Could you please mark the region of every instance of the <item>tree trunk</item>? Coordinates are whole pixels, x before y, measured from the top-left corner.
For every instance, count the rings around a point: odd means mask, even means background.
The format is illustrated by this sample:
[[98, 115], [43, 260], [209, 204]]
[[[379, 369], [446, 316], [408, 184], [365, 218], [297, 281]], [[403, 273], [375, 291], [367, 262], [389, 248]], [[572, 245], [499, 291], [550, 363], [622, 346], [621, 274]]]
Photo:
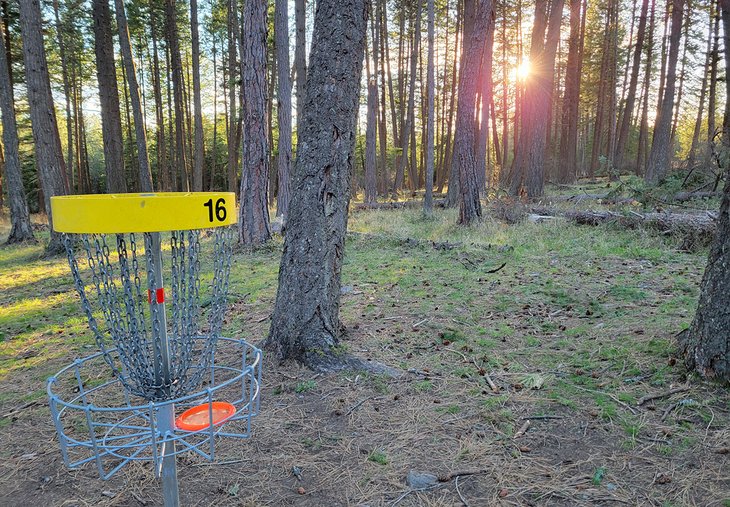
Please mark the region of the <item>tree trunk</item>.
[[296, 86], [297, 108], [297, 133], [299, 133], [302, 119], [302, 109], [304, 101], [305, 86], [306, 80], [306, 38], [305, 34], [306, 26], [306, 0], [295, 0], [295, 24], [296, 28], [295, 51]]
[[562, 17], [563, 0], [552, 0], [548, 17], [547, 12], [547, 2], [544, 0], [536, 5], [535, 19], [544, 19], [541, 23], [535, 22], [531, 39], [530, 62], [532, 70], [525, 83], [521, 112], [519, 144], [516, 148], [516, 152], [510, 185], [510, 194], [518, 195], [522, 186], [529, 197], [542, 196], [544, 183], [544, 164], [545, 160], [548, 113], [556, 52]]
[[[383, 20], [381, 24], [381, 38], [384, 42], [385, 54], [384, 62], [387, 67], [387, 78], [389, 102], [391, 115], [391, 121], [393, 133], [393, 142], [395, 147], [400, 146], [399, 137], [399, 126], [397, 116], [397, 111], [395, 105], [394, 91], [389, 46], [389, 39], [387, 26], [388, 22], [387, 9], [387, 0], [381, 0]], [[392, 187], [390, 190], [394, 190]]]
[[345, 241], [360, 81], [364, 49], [367, 11], [364, 0], [320, 0], [317, 4], [299, 148], [293, 175], [293, 190], [286, 236], [279, 274], [279, 284], [270, 333], [265, 345], [283, 359], [294, 359], [316, 370], [340, 369], [350, 365], [335, 349], [341, 332], [339, 312], [341, 272]]
[[582, 66], [582, 56], [580, 51], [581, 21], [581, 0], [570, 0], [570, 31], [568, 47], [567, 65], [565, 75], [565, 88], [563, 101], [562, 124], [557, 181], [562, 184], [575, 182], [577, 175], [577, 150], [580, 86]]
[[288, 8], [288, 0], [276, 0], [275, 27], [278, 88], [278, 103], [277, 108], [279, 132], [277, 169], [278, 173], [277, 216], [288, 217], [288, 209], [290, 197], [290, 173], [292, 154], [291, 96], [291, 89], [289, 55]]
[[228, 35], [228, 97], [229, 115], [227, 143], [228, 156], [227, 165], [228, 190], [235, 193], [238, 189], [237, 180], [237, 134], [236, 129], [238, 122], [236, 111], [236, 77], [239, 73], [236, 61], [236, 40], [237, 34], [234, 28], [236, 17], [238, 14], [236, 10], [237, 3], [233, 0], [228, 0], [228, 21], [227, 25]]
[[[399, 168], [398, 167], [394, 189], [394, 196], [402, 189], [404, 182], [405, 169], [409, 163], [409, 145], [414, 127], [413, 122], [414, 117], [415, 97], [416, 78], [418, 58], [420, 43], [420, 33], [421, 3], [420, 0], [417, 4], [415, 16], [415, 24], [411, 46], [408, 98], [408, 102], [403, 129], [401, 133], [401, 141], [402, 149]], [[409, 183], [411, 190], [415, 190], [415, 184], [413, 171], [409, 171]]]
[[649, 157], [645, 179], [647, 183], [654, 184], [664, 178], [668, 171], [671, 158], [671, 127], [675, 90], [676, 71], [682, 27], [684, 0], [672, 0], [672, 11], [671, 15], [672, 21], [666, 79], [662, 105], [657, 117], [651, 151]]
[[465, 0], [464, 9], [465, 20], [470, 18], [472, 25], [465, 36], [460, 73], [453, 161], [451, 163], [457, 167], [459, 175], [460, 197], [459, 201], [460, 209], [458, 223], [468, 225], [481, 218], [482, 214], [476, 164], [475, 143], [476, 132], [475, 115], [478, 77], [490, 22], [492, 6], [491, 0]]
[[690, 149], [688, 154], [687, 165], [688, 170], [692, 171], [695, 166], [697, 149], [699, 148], [699, 141], [703, 123], [704, 106], [706, 97], [708, 77], [710, 69], [710, 63], [712, 55], [712, 43], [713, 21], [715, 2], [710, 2], [710, 20], [705, 63], [704, 65], [701, 84], [699, 101]]
[[502, 5], [502, 35], [501, 39], [502, 49], [502, 140], [502, 152], [500, 174], [499, 182], [501, 187], [506, 182], [508, 173], [507, 168], [509, 150], [509, 125], [508, 102], [508, 84], [507, 37], [507, 10], [506, 1]]
[[386, 91], [384, 59], [384, 47], [381, 35], [382, 12], [380, 2], [375, 1], [375, 18], [371, 24], [372, 35], [374, 42], [374, 52], [373, 52], [375, 72], [376, 87], [379, 80], [380, 86], [380, 99], [376, 103], [376, 113], [378, 117], [378, 124], [377, 128], [379, 149], [379, 157], [378, 190], [381, 195], [387, 195], [389, 176], [387, 160]]
[[684, 29], [682, 36], [685, 41], [682, 52], [681, 67], [679, 74], [679, 83], [677, 89], [676, 99], [674, 102], [674, 106], [672, 118], [672, 124], [670, 138], [670, 145], [674, 143], [680, 115], [680, 110], [682, 102], [688, 60], [687, 56], [690, 28], [692, 21], [692, 9], [691, 0], [687, 0], [686, 7], [687, 12], [683, 22]]
[[[457, 205], [459, 197], [459, 190], [458, 171], [453, 164], [452, 135], [452, 127], [456, 110], [457, 84], [460, 71], [457, 64], [463, 56], [463, 48], [467, 35], [465, 28], [463, 10], [463, 2], [457, 2], [457, 21], [455, 35], [456, 40], [452, 71], [452, 78], [449, 108], [449, 116], [447, 124], [445, 155], [445, 164], [438, 180], [438, 192], [441, 193], [448, 177], [448, 182], [447, 195], [445, 201], [445, 207], [453, 207]], [[461, 35], [461, 49], [459, 45], [460, 40], [459, 35]]]
[[5, 28], [0, 23], [0, 110], [2, 116], [4, 155], [4, 168], [11, 222], [11, 228], [7, 240], [7, 244], [36, 241], [32, 228], [22, 176], [18, 148], [18, 135], [16, 123], [11, 78], [9, 72], [6, 43]]
[[63, 157], [48, 73], [48, 66], [44, 47], [40, 6], [38, 0], [20, 0], [20, 22], [22, 38], [28, 99], [35, 149], [36, 164], [39, 170], [45, 208], [50, 226], [50, 241], [45, 250], [50, 254], [62, 253], [64, 249], [61, 240], [61, 235], [53, 230], [52, 214], [50, 204], [50, 197], [69, 194], [68, 182], [65, 176], [65, 162]]
[[653, 56], [655, 17], [655, 0], [652, 0], [650, 12], [650, 17], [648, 33], [647, 50], [646, 66], [644, 74], [644, 81], [642, 87], [642, 113], [640, 123], [636, 168], [635, 173], [640, 176], [644, 171], [646, 164], [646, 157], [648, 150], [648, 108], [649, 88], [651, 81], [651, 73]]
[[[374, 73], [370, 72], [370, 60], [366, 52], [365, 59], [367, 66], [367, 115], [366, 124], [365, 147], [364, 176], [365, 176], [364, 193], [364, 200], [367, 205], [372, 205], [376, 203], [377, 187], [376, 141], [377, 127], [377, 81]], [[371, 38], [372, 48], [372, 55], [377, 55], [376, 39]], [[375, 21], [371, 15], [371, 25], [375, 25]], [[374, 64], [375, 71], [377, 74], [377, 64]], [[374, 29], [371, 33], [375, 33]]]
[[112, 32], [111, 14], [107, 0], [93, 0], [92, 5], [95, 53], [101, 112], [104, 157], [107, 185], [107, 191], [113, 193], [127, 193], [127, 188], [124, 162], [123, 141], [118, 89]]
[[153, 192], [152, 178], [150, 169], [145, 127], [145, 121], [142, 109], [139, 87], [132, 52], [126, 15], [123, 0], [115, 0], [116, 18], [120, 41], [120, 48], [131, 100], [132, 110], [134, 119], [139, 173], [140, 191], [145, 192]]
[[614, 162], [617, 169], [621, 170], [623, 166], [626, 147], [628, 139], [632, 117], [636, 99], [636, 91], [638, 83], [641, 55], [643, 51], [643, 45], [645, 36], [647, 16], [649, 0], [642, 0], [641, 10], [637, 32], [637, 38], [632, 59], [632, 64], [630, 80], [621, 120], [620, 128], [614, 156]]
[[243, 32], [245, 40], [241, 57], [243, 64], [243, 92], [244, 96], [243, 119], [244, 134], [240, 196], [239, 235], [241, 242], [246, 246], [256, 246], [266, 242], [271, 238], [269, 218], [267, 192], [269, 173], [269, 142], [267, 124], [266, 100], [267, 94], [266, 67], [266, 54], [267, 4], [266, 0], [249, 0], [244, 4], [243, 19], [244, 23]]
[[157, 7], [151, 2], [150, 6], [151, 18], [150, 20], [153, 49], [152, 57], [153, 61], [152, 77], [153, 83], [153, 90], [155, 101], [155, 109], [157, 128], [156, 134], [157, 138], [156, 154], [157, 160], [158, 186], [162, 191], [171, 191], [173, 187], [171, 179], [171, 169], [168, 163], [165, 130], [165, 122], [163, 105], [162, 101], [160, 68], [157, 42], [158, 38], [158, 19], [156, 15], [156, 11]]
[[212, 40], [213, 72], [213, 84], [214, 88], [213, 95], [213, 141], [209, 181], [208, 186], [209, 191], [213, 191], [215, 188], [215, 180], [217, 169], [218, 145], [218, 88], [217, 57], [216, 36], [213, 36]]
[[[680, 335], [680, 347], [684, 355], [687, 367], [706, 378], [715, 378], [730, 384], [730, 270], [728, 266], [730, 262], [730, 168], [728, 168], [715, 239], [711, 248], [707, 266], [700, 287], [699, 303], [695, 317], [690, 327]], [[725, 67], [730, 69], [730, 0], [719, 0], [724, 31]], [[726, 148], [730, 147], [727, 133], [730, 129], [730, 80], [726, 80], [726, 98], [724, 128], [726, 133], [722, 140]]]
[[[73, 176], [73, 161], [74, 157], [73, 142], [73, 124], [71, 110], [71, 94], [68, 71], [68, 63], [67, 50], [63, 36], [64, 32], [60, 17], [58, 0], [53, 0], [52, 4], [54, 13], [56, 32], [56, 36], [61, 64], [62, 78], [66, 111], [67, 143], [67, 169]], [[68, 188], [72, 191], [74, 187], [72, 183]]]
[[427, 73], [427, 84], [426, 91], [428, 99], [427, 114], [427, 121], [426, 160], [426, 173], [424, 203], [424, 212], [427, 216], [431, 216], [433, 212], [433, 197], [434, 163], [435, 149], [434, 142], [435, 116], [434, 98], [435, 93], [434, 58], [434, 35], [435, 11], [434, 0], [427, 0], [427, 14], [428, 18], [427, 25], [428, 40]]
[[489, 20], [488, 29], [481, 65], [481, 71], [479, 76], [481, 105], [480, 114], [480, 127], [478, 133], [475, 150], [477, 178], [480, 193], [486, 195], [487, 152], [488, 148], [489, 126], [489, 114], [492, 97], [492, 56], [494, 44], [494, 12], [492, 8], [489, 15]]
[[203, 190], [204, 152], [204, 148], [201, 95], [200, 72], [199, 37], [198, 31], [197, 0], [190, 0], [191, 22], [192, 64], [193, 97], [194, 107], [194, 140], [193, 163], [193, 191], [198, 192]]
[[712, 147], [716, 133], [716, 111], [718, 74], [719, 52], [719, 33], [720, 9], [719, 2], [715, 12], [714, 25], [713, 48], [711, 60], [708, 99], [708, 129], [707, 133], [708, 155], [712, 152]]
[[183, 68], [181, 59], [177, 25], [176, 0], [166, 0], [165, 7], [165, 33], [167, 44], [170, 49], [174, 109], [175, 131], [175, 155], [173, 167], [180, 175], [182, 183], [181, 189], [185, 192], [189, 190], [188, 158], [186, 152], [186, 122], [184, 106], [184, 98]]

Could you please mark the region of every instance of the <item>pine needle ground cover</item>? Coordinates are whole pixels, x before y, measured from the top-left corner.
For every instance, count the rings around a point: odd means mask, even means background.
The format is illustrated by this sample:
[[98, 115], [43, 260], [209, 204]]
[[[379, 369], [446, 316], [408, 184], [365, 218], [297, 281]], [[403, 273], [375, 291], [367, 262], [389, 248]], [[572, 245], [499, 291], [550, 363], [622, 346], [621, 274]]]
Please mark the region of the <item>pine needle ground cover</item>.
[[[611, 226], [581, 227], [558, 220], [537, 224], [506, 225], [489, 219], [470, 229], [457, 228], [455, 211], [436, 210], [434, 220], [424, 220], [418, 210], [363, 211], [351, 215], [343, 276], [341, 319], [347, 330], [341, 350], [397, 368], [402, 374], [396, 378], [347, 372], [325, 376], [265, 357], [261, 409], [250, 441], [221, 441], [216, 464], [185, 456], [178, 461], [183, 505], [403, 505], [730, 505], [730, 393], [724, 388], [689, 377], [674, 356], [674, 335], [691, 323], [707, 251], [680, 252], [671, 238], [639, 230], [622, 230]], [[0, 505], [161, 505], [160, 488], [148, 464], [131, 465], [107, 483], [99, 480], [93, 467], [70, 472], [63, 465], [45, 399], [45, 379], [78, 356], [87, 356], [96, 349], [80, 310], [64, 257], [44, 258], [41, 246], [0, 248], [0, 474]], [[274, 301], [281, 239], [266, 249], [235, 255], [225, 332], [257, 342], [265, 338]], [[406, 482], [410, 471], [431, 474], [425, 483]]]

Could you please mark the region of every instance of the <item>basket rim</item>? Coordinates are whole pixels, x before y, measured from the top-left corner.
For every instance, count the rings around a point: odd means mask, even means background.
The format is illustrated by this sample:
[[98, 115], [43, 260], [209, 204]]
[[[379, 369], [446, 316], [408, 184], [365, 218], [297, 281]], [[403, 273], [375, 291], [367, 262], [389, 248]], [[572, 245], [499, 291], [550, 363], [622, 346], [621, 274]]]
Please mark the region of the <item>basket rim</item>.
[[51, 198], [52, 217], [53, 229], [57, 232], [83, 234], [144, 233], [204, 229], [231, 225], [237, 223], [237, 215], [235, 207], [235, 192], [151, 192], [144, 193], [98, 194], [55, 196]]

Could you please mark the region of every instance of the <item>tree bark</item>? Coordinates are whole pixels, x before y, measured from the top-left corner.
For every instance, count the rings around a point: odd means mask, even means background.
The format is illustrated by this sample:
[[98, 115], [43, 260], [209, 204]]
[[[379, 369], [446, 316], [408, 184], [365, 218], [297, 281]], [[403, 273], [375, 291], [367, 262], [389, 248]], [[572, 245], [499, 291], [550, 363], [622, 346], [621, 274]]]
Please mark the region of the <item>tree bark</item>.
[[152, 74], [155, 109], [157, 128], [156, 134], [157, 140], [156, 152], [158, 181], [158, 187], [163, 191], [169, 191], [173, 190], [171, 169], [168, 163], [165, 129], [165, 121], [161, 88], [161, 79], [157, 41], [158, 39], [158, 18], [156, 14], [157, 7], [153, 0], [150, 0], [150, 9], [151, 17], [150, 21], [153, 50], [152, 54], [153, 64]]
[[295, 48], [296, 93], [297, 101], [297, 122], [296, 129], [299, 134], [301, 124], [306, 78], [306, 37], [305, 33], [306, 25], [306, 0], [295, 0], [295, 25], [296, 29]]
[[[713, 22], [715, 2], [710, 2], [710, 19], [707, 43], [706, 57], [701, 81], [699, 102], [696, 117], [691, 144], [687, 160], [687, 168], [691, 171], [694, 169], [696, 161], [696, 154], [699, 147], [700, 134], [702, 129], [708, 78], [710, 70], [710, 63], [712, 55], [712, 44]], [[709, 114], [713, 114], [711, 111]]]
[[227, 170], [228, 190], [235, 193], [238, 189], [237, 180], [237, 134], [236, 130], [238, 123], [236, 111], [236, 78], [239, 74], [236, 55], [236, 43], [237, 31], [233, 28], [238, 24], [235, 22], [238, 15], [236, 8], [237, 4], [235, 0], [228, 0], [228, 21], [227, 25], [228, 35], [228, 99], [229, 115], [227, 143], [228, 156], [227, 165]]
[[364, 50], [367, 10], [364, 0], [320, 0], [317, 5], [298, 154], [293, 175], [293, 190], [286, 235], [279, 273], [279, 283], [271, 329], [265, 345], [281, 359], [294, 359], [316, 370], [342, 369], [353, 364], [338, 354], [336, 349], [342, 326], [339, 319], [340, 286], [353, 160], [360, 80]]
[[107, 0], [93, 0], [92, 5], [95, 55], [101, 112], [104, 159], [108, 192], [115, 193], [123, 193], [127, 192], [126, 178], [124, 164], [123, 141], [118, 87], [114, 54], [110, 8]]
[[278, 103], [277, 108], [279, 132], [277, 169], [278, 173], [277, 216], [288, 217], [288, 209], [290, 197], [290, 178], [292, 154], [291, 90], [289, 52], [288, 9], [288, 0], [276, 0], [275, 25], [276, 48], [278, 87]]
[[682, 27], [684, 0], [672, 0], [672, 11], [671, 15], [672, 23], [670, 37], [667, 70], [664, 93], [661, 107], [656, 120], [652, 147], [649, 157], [645, 179], [647, 183], [654, 184], [664, 178], [668, 171], [671, 158], [671, 128], [673, 107], [675, 95], [675, 89], [676, 71]]
[[197, 0], [190, 0], [191, 22], [192, 68], [193, 95], [194, 109], [194, 140], [193, 163], [193, 191], [198, 192], [203, 190], [204, 156], [205, 158], [204, 148], [201, 95], [200, 70], [200, 58], [198, 21], [197, 10], [198, 12]]
[[715, 119], [716, 115], [717, 89], [718, 78], [719, 48], [719, 35], [720, 9], [719, 2], [715, 13], [713, 35], [713, 48], [711, 60], [708, 97], [708, 129], [707, 133], [708, 155], [712, 152], [712, 147], [716, 133], [716, 123]]
[[11, 223], [11, 228], [7, 240], [7, 244], [36, 241], [32, 228], [22, 175], [19, 157], [18, 144], [18, 135], [16, 123], [11, 79], [9, 69], [7, 54], [6, 39], [4, 26], [0, 22], [0, 111], [2, 115], [4, 155], [4, 169]]
[[[64, 29], [62, 25], [60, 17], [58, 0], [52, 0], [56, 30], [56, 36], [61, 64], [62, 78], [66, 111], [67, 149], [67, 169], [73, 176], [73, 162], [74, 158], [73, 139], [74, 122], [72, 121], [71, 106], [71, 92], [69, 80], [67, 48], [64, 39]], [[69, 187], [71, 191], [74, 187], [73, 182]]]
[[[413, 125], [415, 101], [415, 96], [416, 78], [418, 58], [420, 43], [420, 34], [421, 2], [418, 0], [415, 15], [415, 23], [411, 47], [409, 81], [407, 110], [405, 114], [405, 121], [401, 122], [404, 125], [401, 134], [401, 143], [402, 149], [399, 166], [396, 175], [396, 179], [394, 187], [394, 196], [401, 190], [404, 184], [405, 169], [409, 164], [409, 145], [414, 125]], [[413, 171], [409, 171], [409, 183], [411, 190], [415, 190], [416, 184], [414, 177]]]
[[180, 175], [182, 184], [180, 190], [189, 191], [190, 180], [188, 170], [188, 158], [186, 152], [186, 120], [184, 106], [184, 96], [183, 68], [181, 59], [177, 25], [176, 0], [166, 0], [165, 7], [165, 33], [167, 44], [170, 49], [174, 109], [175, 131], [175, 162], [173, 166]]
[[239, 222], [239, 236], [242, 243], [249, 247], [263, 244], [271, 238], [267, 195], [269, 172], [269, 139], [267, 125], [266, 99], [267, 95], [266, 64], [267, 0], [249, 0], [244, 4], [243, 19], [244, 23], [243, 32], [245, 39], [242, 55], [244, 104], [243, 105], [243, 148]]
[[629, 135], [630, 127], [636, 99], [636, 91], [638, 84], [641, 57], [645, 35], [649, 0], [642, 0], [641, 10], [637, 32], [637, 38], [632, 59], [632, 65], [629, 85], [622, 115], [618, 139], [614, 156], [614, 163], [617, 169], [621, 170], [623, 166], [626, 147]]
[[472, 24], [465, 37], [460, 72], [453, 160], [452, 164], [457, 167], [459, 175], [459, 202], [460, 210], [458, 223], [468, 225], [481, 218], [482, 214], [476, 164], [475, 143], [476, 132], [475, 115], [478, 77], [490, 22], [492, 6], [491, 0], [466, 0], [464, 7], [464, 19], [470, 19]]
[[426, 165], [426, 173], [424, 203], [424, 212], [427, 216], [431, 216], [433, 212], [433, 195], [435, 144], [435, 106], [434, 101], [435, 97], [434, 54], [434, 35], [435, 11], [434, 0], [427, 0], [427, 33], [428, 43], [427, 70], [427, 95], [428, 99], [427, 112]]
[[[367, 115], [366, 124], [365, 147], [364, 176], [365, 176], [364, 193], [364, 200], [367, 205], [371, 205], [376, 202], [377, 190], [376, 138], [377, 130], [377, 107], [378, 95], [376, 74], [377, 72], [377, 64], [374, 65], [375, 73], [370, 73], [370, 60], [366, 52], [365, 58], [367, 66]], [[377, 55], [376, 39], [371, 38], [372, 50], [373, 55]], [[371, 15], [371, 24], [375, 25], [375, 21]], [[374, 29], [371, 33], [375, 33]]]
[[543, 195], [544, 177], [544, 164], [545, 160], [548, 113], [556, 52], [562, 17], [563, 0], [552, 0], [548, 16], [546, 0], [541, 0], [536, 5], [535, 22], [531, 39], [530, 59], [531, 73], [526, 79], [521, 109], [520, 134], [511, 176], [510, 191], [511, 195], [518, 195], [523, 186], [525, 191], [529, 197], [537, 197]]
[[[726, 171], [726, 179], [723, 199], [721, 204], [716, 236], [710, 251], [708, 262], [700, 287], [699, 303], [693, 322], [687, 330], [680, 335], [680, 348], [683, 353], [687, 367], [706, 378], [715, 378], [730, 384], [730, 271], [728, 267], [730, 263], [730, 167]], [[730, 69], [730, 0], [720, 0], [719, 4], [724, 30], [725, 66]], [[730, 147], [727, 133], [730, 128], [730, 81], [726, 79], [726, 98], [724, 127], [726, 134], [723, 139], [726, 148]]]
[[117, 26], [120, 40], [120, 48], [127, 81], [134, 120], [138, 162], [140, 190], [144, 192], [153, 192], [152, 178], [149, 163], [144, 114], [143, 114], [139, 87], [132, 52], [128, 27], [123, 0], [115, 0], [115, 5]]
[[[452, 136], [452, 128], [456, 109], [457, 85], [460, 71], [457, 64], [462, 57], [463, 51], [464, 41], [468, 37], [465, 28], [463, 10], [463, 2], [457, 2], [457, 19], [455, 33], [455, 39], [456, 39], [452, 70], [451, 90], [449, 102], [449, 117], [447, 123], [446, 138], [445, 147], [444, 166], [440, 172], [437, 189], [440, 194], [448, 178], [447, 196], [445, 202], [445, 207], [453, 207], [457, 205], [459, 197], [459, 191], [458, 170], [453, 166], [453, 161]], [[460, 39], [459, 35], [461, 35], [461, 48], [459, 44]]]
[[492, 7], [489, 14], [489, 21], [486, 39], [485, 46], [481, 63], [481, 70], [479, 78], [480, 100], [481, 104], [480, 115], [480, 126], [476, 142], [475, 157], [476, 155], [476, 167], [479, 190], [482, 195], [486, 195], [487, 184], [486, 180], [489, 137], [489, 113], [492, 102], [493, 95], [492, 84], [492, 65], [494, 41], [494, 11]]
[[648, 150], [648, 108], [649, 88], [651, 81], [652, 62], [653, 58], [655, 15], [655, 0], [652, 0], [650, 11], [650, 16], [648, 33], [647, 50], [646, 66], [644, 74], [644, 81], [642, 87], [642, 111], [639, 130], [639, 134], [635, 175], [640, 175], [645, 171], [646, 161], [646, 157]]
[[560, 139], [558, 174], [557, 179], [559, 183], [571, 183], [575, 181], [577, 176], [577, 148], [580, 92], [580, 84], [582, 68], [582, 56], [580, 50], [581, 22], [581, 0], [570, 0], [570, 30], [563, 102], [562, 121], [562, 129]]
[[22, 38], [28, 99], [35, 149], [36, 163], [39, 171], [45, 206], [50, 228], [50, 241], [46, 248], [47, 253], [54, 254], [63, 252], [64, 248], [61, 241], [61, 235], [53, 230], [52, 214], [50, 204], [50, 197], [69, 194], [68, 181], [65, 176], [65, 167], [49, 79], [48, 68], [44, 46], [40, 5], [38, 0], [20, 0], [20, 22]]

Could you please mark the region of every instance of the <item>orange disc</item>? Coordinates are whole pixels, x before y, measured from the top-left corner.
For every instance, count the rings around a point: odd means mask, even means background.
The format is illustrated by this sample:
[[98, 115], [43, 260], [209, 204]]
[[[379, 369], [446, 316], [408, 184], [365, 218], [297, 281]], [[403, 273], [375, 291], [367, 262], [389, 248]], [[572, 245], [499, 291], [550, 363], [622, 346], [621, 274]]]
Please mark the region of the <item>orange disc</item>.
[[231, 418], [236, 412], [235, 406], [226, 402], [213, 402], [210, 404], [206, 403], [190, 408], [176, 418], [175, 424], [178, 429], [186, 431], [197, 431], [209, 428], [211, 424], [211, 411], [212, 413], [212, 424], [217, 425], [222, 423]]

